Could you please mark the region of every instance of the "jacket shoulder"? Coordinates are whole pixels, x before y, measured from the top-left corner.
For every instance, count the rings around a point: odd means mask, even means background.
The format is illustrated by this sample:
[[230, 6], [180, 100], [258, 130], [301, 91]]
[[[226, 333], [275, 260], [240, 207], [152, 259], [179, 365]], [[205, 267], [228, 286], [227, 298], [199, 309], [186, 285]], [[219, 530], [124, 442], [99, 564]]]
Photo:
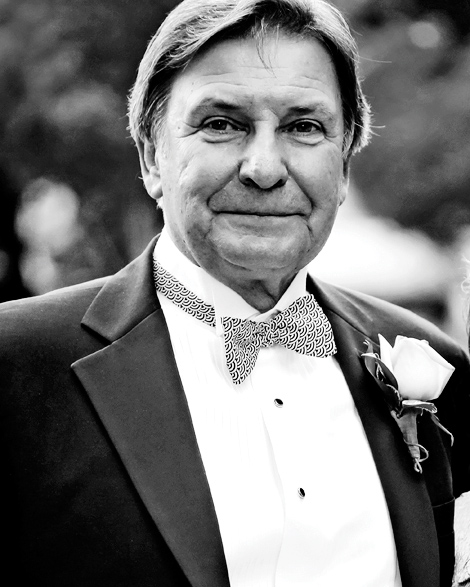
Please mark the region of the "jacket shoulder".
[[58, 332], [65, 333], [68, 328], [78, 327], [86, 310], [107, 281], [106, 277], [59, 289], [40, 295], [11, 301], [0, 304], [0, 345], [3, 347], [23, 339], [33, 339], [37, 342], [47, 337], [47, 332]]
[[316, 280], [315, 284], [318, 289], [320, 300], [320, 304], [341, 317], [365, 335], [371, 337], [377, 342], [379, 333], [383, 336], [393, 345], [396, 336], [399, 335], [426, 340], [440, 353], [449, 354], [460, 357], [465, 354], [459, 344], [434, 324], [428, 320], [405, 308], [398, 305], [361, 292]]

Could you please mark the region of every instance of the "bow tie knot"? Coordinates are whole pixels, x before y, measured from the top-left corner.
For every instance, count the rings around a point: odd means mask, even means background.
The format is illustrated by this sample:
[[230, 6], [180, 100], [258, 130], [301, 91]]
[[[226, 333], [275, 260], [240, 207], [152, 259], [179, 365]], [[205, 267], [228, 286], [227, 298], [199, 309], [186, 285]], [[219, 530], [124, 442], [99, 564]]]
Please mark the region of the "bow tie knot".
[[235, 384], [241, 384], [254, 368], [260, 349], [278, 344], [288, 349], [308, 356], [325, 357], [330, 356], [336, 352], [336, 348], [331, 325], [313, 296], [309, 294], [298, 299], [282, 312], [277, 315], [268, 322], [257, 322], [227, 317], [222, 318], [227, 366], [232, 379]]
[[[284, 310], [266, 322], [256, 322], [237, 318], [223, 317], [221, 320], [224, 331], [224, 342], [227, 367], [234, 384], [241, 384], [254, 368], [260, 349], [278, 345], [307, 356], [326, 357], [333, 355], [337, 351], [330, 323], [312, 294], [309, 294], [299, 298]], [[211, 326], [216, 326], [215, 309], [201, 300], [186, 288], [159, 264], [154, 261], [155, 288], [187, 313]]]
[[234, 343], [242, 347], [247, 345], [252, 340], [261, 347], [268, 347], [277, 343], [276, 339], [279, 338], [279, 333], [274, 327], [272, 320], [269, 322], [255, 322], [250, 320], [246, 320], [226, 317], [221, 319], [224, 330], [228, 337], [233, 337]]

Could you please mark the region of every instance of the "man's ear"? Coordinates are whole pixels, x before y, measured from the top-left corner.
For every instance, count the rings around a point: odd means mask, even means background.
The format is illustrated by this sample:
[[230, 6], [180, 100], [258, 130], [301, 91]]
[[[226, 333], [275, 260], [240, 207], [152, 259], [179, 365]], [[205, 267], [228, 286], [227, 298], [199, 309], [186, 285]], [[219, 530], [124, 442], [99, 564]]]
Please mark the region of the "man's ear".
[[156, 151], [154, 143], [146, 138], [142, 142], [139, 138], [137, 142], [137, 147], [139, 155], [140, 164], [144, 185], [149, 195], [158, 202], [162, 195], [161, 182], [160, 173], [156, 156]]

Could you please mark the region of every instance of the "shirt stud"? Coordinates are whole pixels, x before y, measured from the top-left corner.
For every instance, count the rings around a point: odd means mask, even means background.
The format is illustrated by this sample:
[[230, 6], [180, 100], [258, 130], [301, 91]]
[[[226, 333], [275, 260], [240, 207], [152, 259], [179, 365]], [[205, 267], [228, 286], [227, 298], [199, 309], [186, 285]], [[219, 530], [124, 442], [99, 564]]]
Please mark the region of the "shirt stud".
[[305, 492], [303, 488], [298, 488], [298, 493], [301, 499], [303, 499], [305, 496]]
[[283, 401], [280, 399], [276, 398], [274, 401], [274, 405], [279, 408], [282, 407], [283, 407]]

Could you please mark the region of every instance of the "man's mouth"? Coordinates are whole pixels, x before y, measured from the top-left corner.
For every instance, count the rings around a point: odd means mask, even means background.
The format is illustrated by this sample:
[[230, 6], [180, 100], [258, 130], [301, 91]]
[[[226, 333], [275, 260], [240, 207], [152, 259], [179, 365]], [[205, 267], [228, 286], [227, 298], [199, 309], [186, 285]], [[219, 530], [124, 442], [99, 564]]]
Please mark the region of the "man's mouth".
[[250, 212], [252, 211], [242, 212], [239, 211], [235, 212], [217, 213], [219, 219], [223, 224], [228, 225], [234, 228], [259, 231], [273, 231], [286, 230], [286, 226], [290, 226], [289, 230], [294, 230], [293, 223], [297, 222], [301, 215], [291, 213], [287, 214], [278, 212]]
[[260, 218], [267, 217], [277, 217], [282, 218], [287, 217], [298, 216], [302, 215], [301, 212], [291, 212], [269, 211], [233, 211], [218, 211], [217, 214], [224, 214], [238, 216], [251, 216]]

